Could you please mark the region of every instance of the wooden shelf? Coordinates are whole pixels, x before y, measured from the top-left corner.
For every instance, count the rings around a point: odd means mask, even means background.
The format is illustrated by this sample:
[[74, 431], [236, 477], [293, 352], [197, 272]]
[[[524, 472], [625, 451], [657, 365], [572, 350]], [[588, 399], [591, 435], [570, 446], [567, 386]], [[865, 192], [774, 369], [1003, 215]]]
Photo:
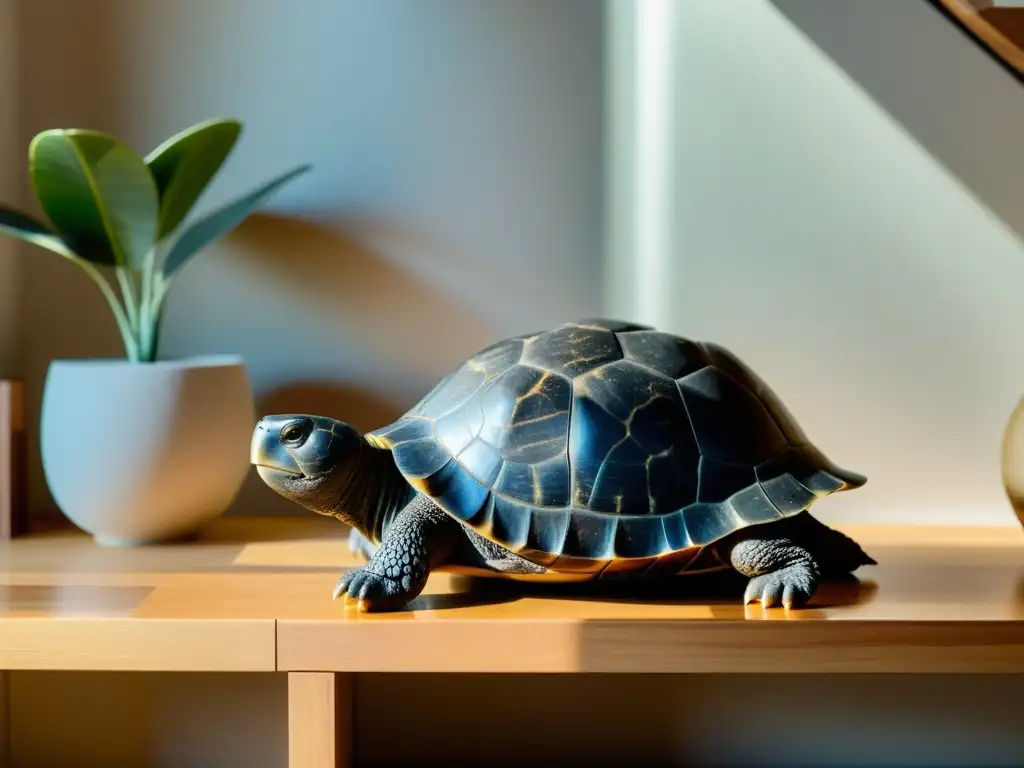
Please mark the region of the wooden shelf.
[[880, 563], [860, 570], [854, 580], [825, 584], [803, 612], [740, 606], [743, 580], [686, 577], [669, 586], [646, 591], [565, 586], [544, 588], [434, 573], [424, 594], [403, 613], [361, 615], [330, 598], [342, 569], [357, 564], [347, 549], [346, 528], [331, 520], [309, 516], [290, 519], [229, 518], [219, 521], [194, 543], [135, 549], [106, 549], [76, 531], [49, 532], [0, 543], [0, 669], [223, 670], [339, 672], [387, 671], [396, 672], [1024, 672], [1024, 532], [1019, 528], [845, 527]]
[[929, 0], [946, 11], [949, 17], [959, 24], [980, 43], [1016, 72], [1024, 73], [1024, 6], [1002, 4], [989, 0]]

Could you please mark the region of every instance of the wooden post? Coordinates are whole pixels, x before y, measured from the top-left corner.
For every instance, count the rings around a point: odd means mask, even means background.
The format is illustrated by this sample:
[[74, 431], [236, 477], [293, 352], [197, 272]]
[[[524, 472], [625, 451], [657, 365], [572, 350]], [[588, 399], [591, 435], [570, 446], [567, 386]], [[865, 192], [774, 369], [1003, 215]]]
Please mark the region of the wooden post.
[[0, 381], [0, 540], [7, 540], [26, 533], [28, 529], [25, 469], [26, 443], [23, 386], [20, 382]]
[[10, 768], [13, 759], [11, 754], [10, 729], [9, 676], [8, 672], [0, 670], [0, 768]]
[[352, 761], [352, 678], [349, 674], [314, 672], [290, 672], [288, 676], [288, 768], [350, 768]]

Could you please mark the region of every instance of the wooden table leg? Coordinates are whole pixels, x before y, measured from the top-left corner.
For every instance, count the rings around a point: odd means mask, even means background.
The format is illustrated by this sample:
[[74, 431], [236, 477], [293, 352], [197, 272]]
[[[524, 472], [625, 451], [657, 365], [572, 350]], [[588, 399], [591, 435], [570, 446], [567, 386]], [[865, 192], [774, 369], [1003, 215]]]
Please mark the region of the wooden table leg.
[[288, 676], [288, 712], [289, 768], [350, 768], [352, 759], [352, 734], [351, 715], [352, 678], [347, 674], [312, 672], [290, 672]]
[[0, 768], [8, 768], [11, 764], [10, 719], [9, 673], [0, 669]]

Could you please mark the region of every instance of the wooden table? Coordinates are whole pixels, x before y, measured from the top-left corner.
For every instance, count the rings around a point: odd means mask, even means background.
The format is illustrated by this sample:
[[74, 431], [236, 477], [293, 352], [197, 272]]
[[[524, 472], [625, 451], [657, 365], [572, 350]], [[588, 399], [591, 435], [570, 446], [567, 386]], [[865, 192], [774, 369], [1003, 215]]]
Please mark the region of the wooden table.
[[341, 570], [357, 563], [347, 549], [346, 528], [328, 519], [311, 516], [290, 519], [226, 518], [211, 526], [197, 542], [135, 549], [106, 549], [74, 530], [37, 534], [0, 545], [0, 670], [285, 671], [289, 676], [289, 749], [291, 766], [344, 765], [350, 752], [350, 675], [361, 672], [788, 672], [1024, 672], [1024, 532], [1019, 528], [845, 527], [880, 562], [851, 580], [824, 584], [806, 609], [796, 612], [741, 605], [742, 579], [694, 577], [641, 593], [621, 587], [538, 587], [437, 573], [407, 612], [361, 615], [330, 599]]

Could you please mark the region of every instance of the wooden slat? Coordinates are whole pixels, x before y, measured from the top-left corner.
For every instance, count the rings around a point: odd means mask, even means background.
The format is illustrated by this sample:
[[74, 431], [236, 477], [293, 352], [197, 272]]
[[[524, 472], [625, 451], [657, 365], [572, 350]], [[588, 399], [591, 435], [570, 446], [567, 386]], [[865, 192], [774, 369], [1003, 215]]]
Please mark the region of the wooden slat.
[[826, 622], [812, 621], [789, 622], [745, 622], [739, 627], [725, 623], [705, 622], [687, 626], [680, 623], [660, 622], [640, 626], [634, 623], [602, 623], [581, 626], [578, 639], [581, 654], [575, 671], [631, 673], [646, 672], [675, 673], [1019, 673], [1024, 672], [1024, 622], [896, 622], [890, 621]]
[[281, 621], [278, 625], [278, 670], [329, 670], [367, 672], [510, 672], [519, 673], [580, 671], [578, 639], [581, 625], [568, 621], [540, 621], [389, 621], [364, 623], [353, 621]]
[[41, 670], [192, 671], [275, 671], [275, 634], [273, 620], [241, 620], [203, 621], [118, 618], [29, 618], [0, 619], [0, 668], [10, 670], [32, 669]]
[[644, 673], [754, 673], [763, 672], [818, 673], [826, 672], [897, 673], [1024, 672], [1024, 622], [825, 622], [819, 621], [729, 622], [681, 621], [598, 621], [545, 625], [449, 622], [445, 627], [411, 624], [401, 627], [379, 625], [366, 629], [340, 623], [312, 623], [282, 622], [279, 629], [279, 668], [339, 669], [359, 672]]
[[25, 533], [28, 527], [26, 503], [25, 473], [25, 436], [23, 386], [20, 382], [0, 381], [0, 540], [7, 540]]
[[349, 768], [352, 760], [352, 678], [343, 674], [293, 672], [288, 675], [288, 768]]

